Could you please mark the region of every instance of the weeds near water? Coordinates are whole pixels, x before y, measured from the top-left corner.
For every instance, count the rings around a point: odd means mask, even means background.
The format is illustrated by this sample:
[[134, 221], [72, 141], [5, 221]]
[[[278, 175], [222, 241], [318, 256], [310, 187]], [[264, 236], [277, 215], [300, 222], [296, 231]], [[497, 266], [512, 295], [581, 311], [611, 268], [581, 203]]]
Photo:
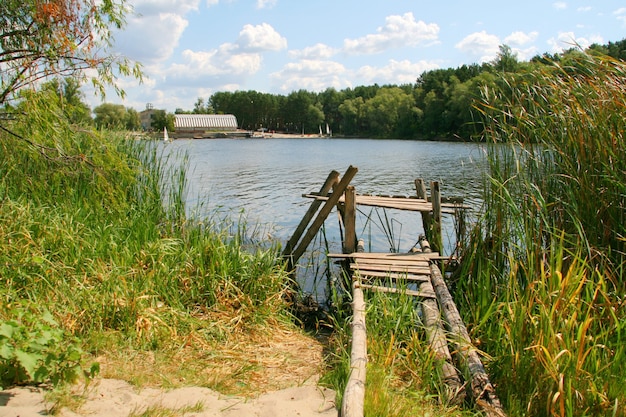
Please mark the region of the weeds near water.
[[[55, 111], [55, 99], [43, 93], [31, 93], [19, 109], [24, 119], [13, 122], [12, 130], [29, 141], [2, 133], [0, 147], [0, 323], [11, 323], [19, 305], [35, 306], [50, 313], [64, 333], [64, 341], [78, 337], [84, 351], [96, 356], [113, 352], [185, 352], [190, 355], [200, 355], [201, 350], [191, 346], [218, 347], [217, 341], [233, 340], [249, 332], [264, 332], [268, 334], [289, 329], [291, 317], [282, 296], [290, 281], [280, 262], [275, 245], [256, 244], [246, 224], [189, 218], [184, 202], [186, 184], [184, 155], [165, 155], [157, 142], [129, 139], [123, 133], [97, 132], [72, 126]], [[54, 157], [33, 146], [35, 142], [59, 150]], [[244, 370], [240, 380], [246, 381], [251, 372]]]
[[626, 110], [626, 63], [580, 53], [575, 59], [544, 67], [524, 76], [507, 80], [506, 88], [501, 91], [487, 91], [482, 109], [489, 120], [488, 139], [495, 143], [489, 149], [490, 169], [485, 194], [483, 215], [473, 232], [465, 258], [467, 279], [459, 283], [457, 297], [472, 324], [473, 335], [495, 360], [489, 366], [500, 395], [511, 415], [562, 416], [625, 415], [626, 391], [621, 383], [626, 355], [624, 347], [626, 301], [623, 296], [626, 286], [623, 276], [625, 259], [626, 166], [625, 120], [622, 116]]

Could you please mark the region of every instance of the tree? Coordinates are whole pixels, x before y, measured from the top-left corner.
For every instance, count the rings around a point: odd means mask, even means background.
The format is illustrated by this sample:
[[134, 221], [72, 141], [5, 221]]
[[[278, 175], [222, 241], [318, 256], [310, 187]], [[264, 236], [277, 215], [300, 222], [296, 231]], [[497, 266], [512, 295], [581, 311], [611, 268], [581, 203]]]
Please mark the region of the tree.
[[103, 94], [106, 86], [113, 86], [117, 93], [123, 96], [123, 91], [116, 84], [117, 75], [132, 75], [141, 79], [141, 70], [139, 66], [122, 57], [108, 54], [108, 48], [112, 45], [112, 28], [121, 29], [125, 24], [124, 16], [130, 11], [125, 0], [105, 0], [96, 2], [91, 0], [1, 0], [0, 5], [0, 95], [0, 106], [15, 98], [15, 94], [24, 87], [51, 76], [72, 76], [79, 80], [86, 79], [85, 70], [96, 70], [96, 76], [90, 78], [94, 86]]
[[508, 45], [499, 45], [499, 51], [496, 58], [493, 63], [493, 67], [498, 71], [507, 72], [515, 72], [518, 67], [518, 61], [517, 56]]
[[122, 104], [103, 103], [103, 104], [94, 108], [95, 120], [94, 119], [96, 126], [100, 129], [117, 129], [126, 128], [128, 117], [126, 108]]
[[174, 131], [174, 121], [175, 119], [174, 114], [168, 113], [163, 110], [156, 110], [152, 116], [151, 127], [156, 131], [163, 131], [165, 127], [170, 131]]
[[91, 110], [88, 105], [83, 102], [83, 94], [80, 89], [80, 83], [76, 78], [68, 77], [61, 79], [58, 77], [50, 81], [43, 84], [41, 89], [44, 91], [50, 91], [58, 96], [60, 105], [66, 118], [70, 123], [77, 124], [90, 124], [93, 122], [91, 116]]

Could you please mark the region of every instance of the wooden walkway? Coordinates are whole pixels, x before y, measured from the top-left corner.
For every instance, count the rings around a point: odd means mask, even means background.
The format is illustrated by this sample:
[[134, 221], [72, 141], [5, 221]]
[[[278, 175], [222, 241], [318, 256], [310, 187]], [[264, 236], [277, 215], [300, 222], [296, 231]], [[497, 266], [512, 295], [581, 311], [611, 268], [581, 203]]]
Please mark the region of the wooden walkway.
[[[345, 228], [345, 235], [343, 239], [343, 253], [327, 254], [329, 258], [343, 261], [346, 274], [351, 280], [353, 316], [352, 325], [351, 370], [344, 394], [340, 415], [344, 417], [362, 417], [365, 392], [367, 346], [364, 291], [391, 293], [403, 293], [417, 298], [423, 323], [430, 347], [441, 363], [441, 370], [446, 387], [446, 401], [461, 405], [468, 393], [488, 417], [500, 417], [505, 415], [498, 399], [481, 362], [477, 349], [473, 347], [469, 335], [449, 292], [439, 265], [447, 259], [431, 249], [429, 242], [431, 238], [437, 243], [436, 250], [441, 248], [441, 214], [454, 214], [468, 207], [458, 200], [441, 200], [438, 183], [431, 183], [431, 196], [427, 197], [423, 181], [415, 180], [417, 197], [357, 195], [350, 183], [358, 169], [350, 166], [341, 180], [336, 170], [331, 173], [319, 192], [302, 195], [314, 200], [283, 252], [289, 268], [293, 270], [298, 260], [331, 211], [336, 205]], [[355, 226], [356, 209], [357, 205], [421, 212], [426, 236], [420, 238], [420, 247], [408, 253], [364, 253], [362, 243], [357, 241]], [[457, 369], [465, 369], [471, 378], [466, 382]]]

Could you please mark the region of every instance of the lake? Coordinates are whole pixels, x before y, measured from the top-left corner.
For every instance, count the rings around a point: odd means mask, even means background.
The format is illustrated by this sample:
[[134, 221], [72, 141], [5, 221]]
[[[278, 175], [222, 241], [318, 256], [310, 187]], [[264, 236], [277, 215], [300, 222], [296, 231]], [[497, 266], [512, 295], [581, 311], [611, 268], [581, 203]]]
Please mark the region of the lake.
[[[415, 178], [423, 178], [426, 182], [439, 181], [442, 197], [464, 197], [467, 203], [478, 206], [482, 187], [482, 173], [485, 168], [485, 145], [471, 143], [357, 139], [315, 138], [296, 139], [231, 139], [177, 140], [164, 146], [164, 153], [184, 151], [189, 155], [188, 184], [186, 195], [187, 206], [201, 216], [229, 217], [236, 220], [244, 213], [249, 228], [253, 227], [262, 234], [284, 243], [289, 239], [312, 201], [301, 194], [318, 191], [331, 171], [336, 170], [342, 175], [351, 164], [359, 170], [352, 182], [358, 194], [415, 195], [414, 182]], [[374, 251], [409, 251], [423, 231], [419, 213], [403, 212], [362, 207], [357, 218], [357, 234], [366, 241], [366, 249]], [[333, 242], [339, 241], [337, 216], [333, 212], [326, 221], [326, 237]], [[451, 216], [445, 216], [443, 223], [444, 247], [454, 245], [454, 231]]]

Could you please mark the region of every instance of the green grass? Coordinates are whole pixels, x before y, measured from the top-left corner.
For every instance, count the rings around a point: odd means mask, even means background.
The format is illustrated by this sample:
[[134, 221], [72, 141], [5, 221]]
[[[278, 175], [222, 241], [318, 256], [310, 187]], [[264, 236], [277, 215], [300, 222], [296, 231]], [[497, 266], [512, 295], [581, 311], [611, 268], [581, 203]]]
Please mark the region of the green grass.
[[626, 282], [623, 278], [626, 228], [623, 221], [626, 207], [626, 144], [624, 136], [626, 103], [626, 64], [606, 58], [581, 54], [577, 58], [509, 79], [502, 90], [486, 92], [482, 109], [490, 123], [488, 131], [490, 166], [482, 218], [473, 232], [465, 263], [467, 278], [459, 283], [456, 296], [476, 338], [481, 340], [483, 349], [496, 359], [489, 367], [509, 415], [558, 416], [625, 415], [626, 403], [622, 364], [626, 363], [624, 340], [626, 328], [624, 293]]
[[[78, 338], [83, 349], [95, 358], [115, 351], [182, 352], [186, 346], [215, 347], [247, 332], [268, 333], [294, 328], [288, 308], [282, 296], [291, 282], [278, 257], [278, 247], [249, 245], [246, 224], [222, 223], [216, 220], [187, 218], [184, 202], [185, 178], [184, 155], [175, 155], [169, 160], [160, 154], [156, 142], [132, 140], [121, 133], [96, 131], [69, 125], [63, 118], [54, 95], [29, 92], [19, 108], [20, 118], [6, 126], [16, 135], [0, 132], [0, 323], [16, 319], [16, 315], [26, 310], [35, 315], [51, 314], [67, 339]], [[21, 381], [3, 381], [26, 383], [33, 377], [26, 372]], [[199, 349], [188, 349], [190, 355], [203, 355]]]

